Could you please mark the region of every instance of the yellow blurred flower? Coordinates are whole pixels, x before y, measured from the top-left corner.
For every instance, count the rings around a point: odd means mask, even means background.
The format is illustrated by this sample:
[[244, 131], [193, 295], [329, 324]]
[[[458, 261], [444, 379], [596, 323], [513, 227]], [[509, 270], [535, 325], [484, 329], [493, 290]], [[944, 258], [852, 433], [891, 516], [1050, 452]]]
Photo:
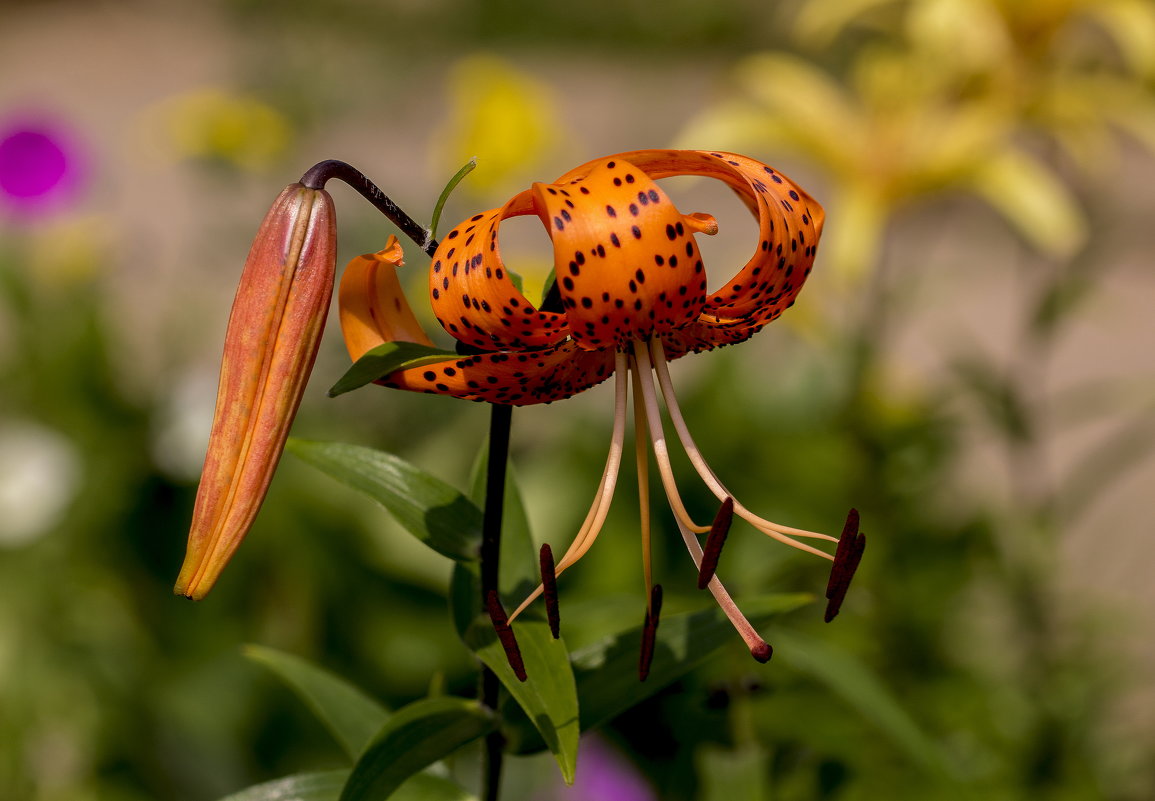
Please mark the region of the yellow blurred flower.
[[534, 177], [560, 148], [563, 136], [552, 94], [546, 85], [503, 59], [487, 54], [475, 54], [462, 59], [451, 67], [448, 80], [449, 115], [441, 128], [436, 156], [439, 172], [450, 172], [471, 158], [476, 157], [479, 165], [463, 188], [480, 194], [501, 193]]
[[236, 94], [217, 88], [203, 88], [169, 98], [154, 108], [149, 116], [162, 136], [164, 149], [179, 159], [205, 159], [225, 162], [246, 170], [260, 171], [274, 164], [287, 150], [292, 138], [292, 131], [288, 119], [274, 108], [252, 97]]

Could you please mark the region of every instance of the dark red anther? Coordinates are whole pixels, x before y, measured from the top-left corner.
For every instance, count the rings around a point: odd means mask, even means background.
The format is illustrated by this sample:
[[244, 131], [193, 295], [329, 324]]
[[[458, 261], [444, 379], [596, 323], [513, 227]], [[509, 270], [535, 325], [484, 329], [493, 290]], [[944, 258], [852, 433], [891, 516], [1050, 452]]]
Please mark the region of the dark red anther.
[[773, 653], [773, 649], [766, 641], [762, 641], [750, 649], [753, 658], [760, 663], [767, 663], [771, 658]]
[[647, 609], [642, 634], [641, 649], [639, 663], [639, 680], [644, 682], [648, 677], [654, 654], [656, 637], [662, 601], [662, 590], [661, 585], [653, 585], [651, 592], [650, 602]]
[[555, 565], [551, 547], [547, 543], [542, 545], [539, 554], [539, 560], [543, 593], [547, 614], [547, 618], [553, 639], [558, 639], [560, 635], [560, 619], [556, 578]]
[[734, 503], [732, 497], [726, 497], [716, 515], [711, 527], [703, 553], [697, 582], [698, 589], [705, 589], [714, 576], [720, 555], [733, 519], [733, 509]]
[[527, 675], [521, 653], [514, 634], [496, 591], [491, 590], [486, 597], [486, 607], [496, 632], [505, 652], [510, 666], [514, 673], [520, 681], [526, 681]]
[[852, 508], [849, 513], [837, 547], [825, 595], [828, 601], [824, 619], [829, 622], [837, 616], [854, 574], [859, 564], [865, 548], [866, 539], [864, 534], [859, 533], [859, 512]]

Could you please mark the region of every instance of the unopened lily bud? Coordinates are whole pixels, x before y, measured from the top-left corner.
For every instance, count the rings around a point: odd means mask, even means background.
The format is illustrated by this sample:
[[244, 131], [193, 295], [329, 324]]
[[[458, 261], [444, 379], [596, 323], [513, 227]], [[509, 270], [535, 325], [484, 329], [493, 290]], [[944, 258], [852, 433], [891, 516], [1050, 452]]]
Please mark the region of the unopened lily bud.
[[204, 598], [250, 528], [268, 488], [317, 354], [333, 290], [336, 250], [335, 212], [329, 193], [297, 183], [286, 188], [275, 201], [257, 233], [244, 268], [227, 329], [216, 408], [184, 562], [174, 592], [195, 599]]

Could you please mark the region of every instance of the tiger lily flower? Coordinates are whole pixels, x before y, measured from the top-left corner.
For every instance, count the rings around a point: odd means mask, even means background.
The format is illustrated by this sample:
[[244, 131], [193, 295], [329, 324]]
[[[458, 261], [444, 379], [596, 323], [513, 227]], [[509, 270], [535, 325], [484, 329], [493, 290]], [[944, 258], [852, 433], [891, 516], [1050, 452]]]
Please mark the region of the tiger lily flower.
[[[552, 183], [536, 183], [501, 206], [472, 216], [453, 229], [436, 249], [429, 277], [432, 306], [439, 323], [469, 351], [460, 358], [391, 373], [377, 381], [384, 386], [512, 406], [562, 400], [614, 376], [614, 426], [603, 476], [583, 525], [559, 562], [542, 555], [543, 583], [507, 617], [494, 597], [489, 608], [503, 643], [513, 640], [509, 624], [538, 597], [545, 594], [552, 628], [557, 626], [553, 581], [588, 552], [602, 529], [615, 490], [624, 453], [630, 384], [642, 505], [643, 568], [648, 600], [639, 675], [648, 674], [662, 592], [651, 576], [647, 488], [648, 453], [652, 451], [666, 498], [686, 547], [699, 572], [699, 585], [711, 592], [756, 659], [769, 660], [772, 650], [739, 610], [715, 572], [722, 543], [734, 515], [775, 540], [834, 562], [827, 591], [827, 621], [835, 616], [866, 544], [853, 509], [841, 537], [793, 528], [760, 517], [737, 500], [707, 464], [690, 433], [675, 396], [667, 364], [673, 358], [747, 340], [793, 304], [812, 268], [824, 218], [823, 208], [801, 188], [769, 166], [730, 152], [642, 150], [601, 158], [571, 170]], [[342, 280], [339, 311], [348, 349], [354, 361], [375, 346], [395, 340], [428, 343], [399, 287], [395, 268], [401, 264], [400, 248], [393, 240], [383, 253], [354, 260]], [[759, 237], [749, 261], [719, 290], [710, 294], [695, 235], [717, 233], [718, 223], [708, 213], [681, 214], [656, 182], [675, 175], [700, 175], [726, 182], [758, 220]], [[497, 234], [504, 219], [536, 214], [552, 238], [556, 284], [543, 304], [536, 306], [516, 287], [502, 260]], [[709, 525], [694, 520], [685, 508], [674, 477], [659, 396], [678, 441], [702, 481], [722, 506]], [[838, 543], [834, 556], [813, 545], [813, 541]], [[704, 549], [698, 535], [711, 533]]]

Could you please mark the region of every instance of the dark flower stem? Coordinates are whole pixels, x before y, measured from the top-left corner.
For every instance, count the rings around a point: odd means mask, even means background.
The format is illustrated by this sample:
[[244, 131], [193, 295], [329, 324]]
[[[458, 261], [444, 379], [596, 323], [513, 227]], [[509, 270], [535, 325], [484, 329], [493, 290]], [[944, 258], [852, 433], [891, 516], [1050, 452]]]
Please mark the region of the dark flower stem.
[[[481, 603], [484, 608], [489, 592], [498, 590], [500, 549], [505, 481], [507, 469], [512, 413], [512, 406], [491, 405], [491, 425], [488, 454], [480, 566]], [[341, 180], [357, 191], [381, 212], [428, 255], [432, 256], [438, 246], [431, 230], [419, 224], [401, 209], [359, 170], [340, 160], [326, 160], [316, 164], [302, 176], [300, 183], [312, 189], [322, 189], [330, 178]], [[482, 801], [497, 801], [499, 794], [505, 739], [498, 730], [486, 736], [484, 748]], [[483, 665], [480, 681], [480, 700], [488, 708], [496, 710], [499, 702], [500, 683], [495, 674]]]
[[343, 181], [358, 192], [380, 211], [427, 254], [431, 256], [436, 251], [437, 245], [431, 231], [418, 223], [403, 211], [368, 178], [358, 170], [347, 163], [337, 160], [326, 160], [315, 165], [302, 176], [300, 183], [312, 189], [322, 189], [327, 181], [334, 178]]
[[[499, 561], [504, 499], [511, 426], [512, 406], [493, 404], [491, 408], [491, 415], [483, 522], [483, 532], [480, 559], [482, 605], [491, 591], [499, 591]], [[483, 789], [482, 801], [498, 801], [503, 760], [504, 737], [496, 729], [485, 738], [482, 785]], [[492, 710], [497, 708], [500, 685], [496, 675], [483, 665], [480, 689], [481, 702]]]

